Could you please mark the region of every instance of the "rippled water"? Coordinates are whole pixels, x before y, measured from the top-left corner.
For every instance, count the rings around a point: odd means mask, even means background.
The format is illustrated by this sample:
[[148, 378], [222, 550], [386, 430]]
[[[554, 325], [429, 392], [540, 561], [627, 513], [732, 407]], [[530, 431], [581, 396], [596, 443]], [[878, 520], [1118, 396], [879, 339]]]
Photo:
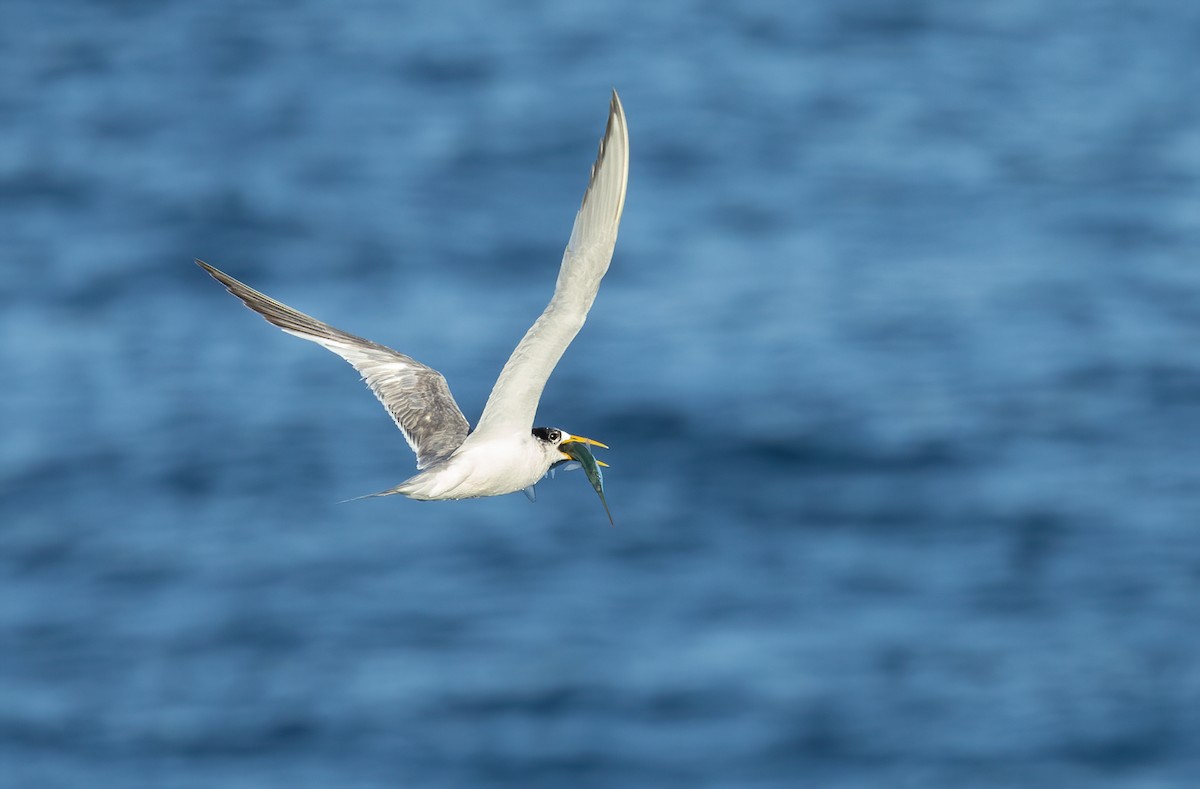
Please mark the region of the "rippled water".
[[[694, 4], [338, 4], [10, 3], [0, 15], [0, 780], [9, 787], [1194, 786], [1200, 772], [1200, 355], [1200, 7], [1184, 2], [872, 2]], [[581, 474], [542, 484], [537, 505], [519, 496], [460, 503], [338, 502], [408, 477], [412, 454], [343, 362], [256, 320], [189, 262], [199, 256], [298, 308], [439, 367], [474, 420], [505, 357], [547, 300], [614, 84], [622, 93], [632, 133], [631, 187], [617, 255], [588, 324], [548, 385], [539, 420], [609, 442], [611, 527]]]

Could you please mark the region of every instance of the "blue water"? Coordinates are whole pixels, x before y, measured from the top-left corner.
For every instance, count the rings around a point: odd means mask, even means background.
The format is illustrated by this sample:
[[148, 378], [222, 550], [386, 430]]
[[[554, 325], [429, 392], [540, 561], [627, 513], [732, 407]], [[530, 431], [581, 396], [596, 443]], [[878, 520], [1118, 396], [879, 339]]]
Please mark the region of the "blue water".
[[[0, 777], [3, 787], [1194, 787], [1200, 779], [1200, 5], [1189, 2], [983, 2], [637, 3], [17, 3], [0, 9]], [[536, 505], [519, 495], [461, 503], [340, 500], [394, 485], [412, 472], [412, 456], [387, 416], [341, 360], [258, 321], [190, 262], [199, 256], [291, 305], [440, 368], [473, 421], [504, 359], [547, 300], [614, 86], [621, 90], [632, 134], [631, 184], [617, 253], [590, 320], [547, 386], [538, 421], [609, 442], [611, 527], [582, 474], [542, 483]]]

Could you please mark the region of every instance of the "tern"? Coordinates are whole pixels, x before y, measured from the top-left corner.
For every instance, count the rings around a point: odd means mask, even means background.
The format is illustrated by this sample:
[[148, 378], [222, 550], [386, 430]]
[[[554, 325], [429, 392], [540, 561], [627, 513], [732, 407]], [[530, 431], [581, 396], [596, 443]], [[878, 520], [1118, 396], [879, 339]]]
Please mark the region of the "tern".
[[629, 165], [629, 143], [625, 114], [615, 89], [611, 97], [607, 126], [563, 257], [551, 301], [510, 355], [492, 389], [477, 425], [472, 431], [441, 373], [402, 353], [338, 329], [276, 301], [202, 261], [194, 261], [248, 307], [285, 332], [320, 345], [351, 363], [388, 411], [416, 456], [418, 473], [389, 489], [368, 496], [403, 495], [416, 500], [451, 500], [501, 495], [531, 489], [557, 464], [572, 460], [581, 462], [608, 512], [597, 464], [586, 444], [607, 448], [603, 443], [553, 427], [534, 427], [535, 413], [549, 376], [584, 323], [612, 258], [625, 200]]

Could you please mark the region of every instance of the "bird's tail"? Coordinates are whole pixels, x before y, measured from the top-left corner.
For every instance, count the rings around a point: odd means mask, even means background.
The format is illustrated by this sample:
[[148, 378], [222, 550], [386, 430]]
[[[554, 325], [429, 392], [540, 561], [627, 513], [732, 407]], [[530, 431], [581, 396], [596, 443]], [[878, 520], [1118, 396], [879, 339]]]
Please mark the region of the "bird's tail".
[[340, 501], [337, 503], [341, 504], [365, 499], [367, 498], [388, 496], [400, 494], [403, 485], [398, 486], [384, 491], [367, 494]]

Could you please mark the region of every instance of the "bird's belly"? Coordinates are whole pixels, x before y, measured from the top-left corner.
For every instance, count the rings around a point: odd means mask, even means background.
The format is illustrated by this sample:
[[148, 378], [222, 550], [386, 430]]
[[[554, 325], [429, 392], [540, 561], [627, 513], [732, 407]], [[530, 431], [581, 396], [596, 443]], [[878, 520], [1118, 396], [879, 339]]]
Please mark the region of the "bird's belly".
[[446, 461], [417, 475], [403, 483], [397, 491], [411, 498], [425, 500], [461, 499], [502, 495], [519, 491], [535, 483], [545, 475], [544, 461], [525, 453], [491, 445], [482, 445], [455, 455]]

